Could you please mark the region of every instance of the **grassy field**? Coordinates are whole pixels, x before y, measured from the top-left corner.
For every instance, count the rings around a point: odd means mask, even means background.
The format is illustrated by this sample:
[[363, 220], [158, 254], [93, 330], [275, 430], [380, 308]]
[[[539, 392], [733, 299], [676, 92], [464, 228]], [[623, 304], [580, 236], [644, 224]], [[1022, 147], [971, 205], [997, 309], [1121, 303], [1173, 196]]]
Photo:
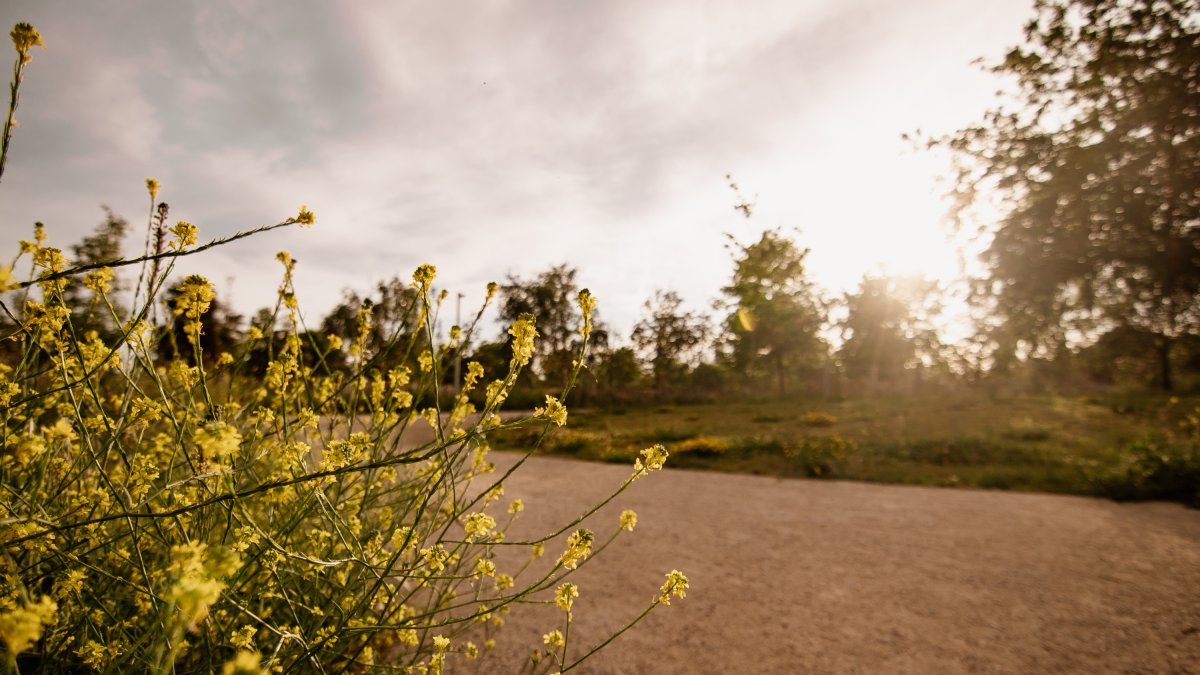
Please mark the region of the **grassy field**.
[[[541, 451], [593, 460], [628, 462], [644, 447], [661, 442], [672, 452], [670, 466], [782, 476], [823, 477], [890, 483], [975, 487], [1095, 495], [1142, 496], [1132, 488], [1123, 491], [1115, 482], [1144, 479], [1131, 474], [1131, 466], [1140, 466], [1132, 448], [1155, 454], [1159, 448], [1142, 440], [1151, 438], [1175, 448], [1185, 440], [1184, 422], [1200, 399], [1173, 399], [1162, 396], [1082, 397], [1031, 395], [997, 397], [961, 391], [952, 395], [901, 395], [841, 400], [807, 400], [572, 411], [567, 428], [557, 430], [544, 443]], [[511, 432], [497, 440], [499, 447], [528, 447], [537, 435], [530, 432]]]

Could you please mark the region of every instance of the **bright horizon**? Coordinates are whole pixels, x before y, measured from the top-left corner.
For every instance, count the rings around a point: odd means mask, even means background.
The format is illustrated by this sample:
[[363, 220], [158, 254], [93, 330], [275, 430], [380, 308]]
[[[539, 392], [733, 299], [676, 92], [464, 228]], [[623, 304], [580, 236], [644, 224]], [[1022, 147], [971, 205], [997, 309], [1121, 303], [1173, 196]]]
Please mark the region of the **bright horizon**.
[[[949, 240], [938, 177], [948, 169], [940, 157], [912, 149], [900, 134], [922, 129], [936, 136], [972, 122], [991, 104], [998, 82], [970, 61], [995, 59], [1020, 39], [1030, 0], [885, 2], [763, 2], [750, 13], [734, 2], [570, 5], [509, 3], [410, 5], [371, 3], [333, 10], [312, 2], [276, 8], [255, 1], [172, 4], [120, 2], [97, 6], [17, 0], [0, 9], [0, 20], [33, 22], [47, 41], [29, 64], [0, 199], [8, 259], [37, 219], [46, 223], [52, 244], [67, 249], [101, 222], [103, 203], [132, 223], [126, 255], [139, 253], [149, 204], [143, 180], [157, 178], [174, 220], [198, 224], [202, 241], [286, 218], [306, 203], [318, 216], [315, 228], [268, 234], [186, 261], [178, 272], [204, 272], [218, 288], [243, 315], [272, 303], [280, 272], [273, 253], [286, 248], [300, 261], [295, 284], [307, 319], [318, 321], [348, 288], [363, 294], [392, 275], [407, 278], [421, 262], [437, 264], [439, 287], [464, 295], [464, 312], [482, 299], [484, 285], [513, 273], [525, 278], [563, 261], [579, 268], [579, 281], [599, 297], [601, 314], [623, 343], [656, 288], [677, 290], [691, 310], [706, 310], [733, 271], [723, 232], [747, 242], [767, 227], [798, 228], [797, 244], [810, 249], [809, 275], [832, 296], [854, 288], [865, 273], [920, 274], [947, 283], [959, 274], [958, 252]], [[756, 204], [753, 219], [743, 219], [725, 182], [729, 172]]]

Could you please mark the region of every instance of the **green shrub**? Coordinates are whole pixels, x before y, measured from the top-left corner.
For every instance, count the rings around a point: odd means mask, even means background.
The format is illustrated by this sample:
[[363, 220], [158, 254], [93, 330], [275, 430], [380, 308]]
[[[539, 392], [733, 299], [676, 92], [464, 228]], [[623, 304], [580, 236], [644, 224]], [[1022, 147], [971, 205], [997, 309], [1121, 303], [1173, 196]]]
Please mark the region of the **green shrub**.
[[1041, 442], [1049, 440], [1053, 434], [1052, 429], [1035, 421], [1032, 418], [1027, 417], [1010, 422], [1008, 430], [1004, 432], [1004, 436], [1012, 440], [1032, 442]]
[[[412, 669], [430, 673], [486, 655], [503, 614], [519, 604], [555, 602], [564, 610], [561, 636], [536, 645], [541, 659], [565, 671], [580, 662], [566, 658], [575, 587], [567, 578], [623, 530], [632, 530], [636, 518], [627, 514], [599, 535], [581, 527], [594, 508], [556, 532], [521, 541], [503, 536], [524, 505], [504, 499], [504, 478], [489, 460], [489, 433], [530, 428], [540, 440], [566, 422], [565, 398], [575, 377], [558, 397], [546, 396], [532, 417], [503, 421], [498, 413], [532, 351], [537, 332], [529, 315], [512, 324], [512, 361], [488, 384], [478, 363], [467, 364], [457, 395], [437, 395], [444, 369], [474, 327], [452, 328], [447, 345], [434, 342], [433, 266], [423, 265], [413, 274], [415, 330], [375, 349], [366, 345], [371, 311], [360, 310], [358, 340], [305, 341], [292, 282], [296, 261], [280, 252], [283, 273], [270, 336], [253, 327], [230, 353], [206, 354], [201, 336], [215, 293], [203, 276], [187, 276], [165, 315], [155, 314], [175, 261], [223, 242], [196, 247], [196, 228], [184, 222], [168, 227], [155, 181], [147, 181], [151, 205], [148, 238], [156, 246], [136, 260], [73, 267], [39, 227], [21, 249], [33, 261], [30, 280], [14, 284], [9, 267], [0, 271], [0, 316], [8, 317], [0, 375], [0, 566], [0, 661], [8, 672], [356, 672]], [[21, 72], [37, 32], [22, 23], [13, 32], [18, 58], [4, 145], [6, 150]], [[614, 489], [614, 496], [665, 461], [666, 451], [659, 446], [642, 451], [629, 477]], [[107, 287], [119, 267], [141, 264], [139, 281], [125, 305]], [[687, 579], [673, 570], [650, 604], [651, 609], [685, 593]], [[570, 531], [565, 549], [538, 568], [521, 563], [543, 555], [547, 542]], [[584, 290], [580, 295], [585, 350], [595, 300]], [[296, 216], [257, 231], [314, 223], [313, 214], [303, 207]], [[266, 342], [262, 377], [250, 374], [247, 357]], [[378, 368], [381, 351], [407, 355], [401, 365]], [[105, 329], [84, 329], [79, 297], [87, 297], [87, 316]], [[167, 335], [179, 336], [179, 351], [157, 349]], [[472, 391], [484, 391], [480, 410], [469, 401]]]
[[1123, 453], [1120, 464], [1101, 474], [1096, 481], [1098, 490], [1103, 494], [1118, 500], [1164, 500], [1177, 501], [1195, 507], [1200, 507], [1200, 448], [1194, 434], [1183, 440], [1174, 440], [1159, 434], [1147, 434], [1128, 446]]
[[1028, 446], [1022, 443], [1004, 442], [995, 438], [968, 436], [948, 439], [920, 439], [880, 444], [876, 453], [886, 457], [919, 463], [946, 466], [1026, 465], [1033, 466], [1044, 466], [1060, 463], [1057, 459], [1041, 448]]

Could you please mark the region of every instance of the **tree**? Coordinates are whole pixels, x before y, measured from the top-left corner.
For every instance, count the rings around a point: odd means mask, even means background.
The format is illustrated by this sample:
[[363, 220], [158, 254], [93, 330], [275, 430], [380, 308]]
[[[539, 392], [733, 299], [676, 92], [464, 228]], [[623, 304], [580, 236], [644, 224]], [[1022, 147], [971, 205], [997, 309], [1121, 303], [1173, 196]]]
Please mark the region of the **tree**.
[[933, 143], [949, 147], [956, 156], [958, 216], [992, 196], [1007, 206], [982, 257], [988, 271], [974, 294], [1001, 318], [1003, 331], [1020, 339], [1011, 348], [1024, 354], [1053, 353], [1073, 335], [1094, 336], [1122, 326], [1154, 335], [1159, 387], [1172, 388], [1171, 352], [1176, 342], [1200, 329], [1200, 156], [1200, 41], [1197, 0], [1037, 0], [1034, 17], [1025, 28], [1025, 43], [1012, 49], [992, 71], [1015, 80], [1015, 112], [1001, 105], [987, 113], [983, 122]]
[[864, 380], [873, 385], [881, 381], [896, 380], [905, 369], [936, 360], [939, 356], [939, 341], [931, 320], [941, 309], [936, 299], [937, 283], [913, 277], [900, 278], [864, 276], [857, 291], [843, 296], [847, 314], [840, 322], [844, 339], [838, 354], [847, 375], [853, 379]]
[[655, 388], [659, 389], [666, 385], [675, 383], [694, 365], [709, 334], [707, 317], [701, 314], [681, 311], [682, 301], [677, 292], [657, 290], [653, 297], [645, 302], [644, 308], [649, 315], [636, 324], [632, 333], [632, 340], [639, 351], [643, 361], [648, 363]]
[[[361, 330], [360, 311], [366, 309], [370, 320], [364, 347], [367, 358], [371, 359], [374, 367], [386, 371], [405, 362], [406, 358], [411, 361], [427, 344], [427, 339], [418, 332], [419, 305], [417, 292], [411, 284], [396, 276], [377, 285], [375, 295], [363, 299], [351, 290], [344, 290], [342, 301], [322, 320], [321, 332], [327, 336], [336, 336], [347, 348], [357, 340]], [[329, 367], [338, 367], [341, 363], [331, 363]]]
[[[128, 222], [104, 207], [105, 219], [95, 229], [91, 235], [86, 236], [71, 248], [74, 255], [73, 263], [78, 265], [95, 264], [121, 259], [121, 244], [128, 228]], [[64, 302], [73, 311], [72, 323], [81, 334], [89, 330], [95, 330], [104, 335], [111, 336], [117, 327], [109, 313], [108, 308], [96, 302], [98, 296], [78, 279], [70, 279], [64, 291]], [[119, 293], [122, 287], [120, 278], [114, 273], [107, 282], [109, 296]]]
[[[564, 380], [573, 368], [581, 338], [579, 331], [582, 324], [582, 315], [577, 304], [578, 288], [576, 281], [577, 270], [565, 264], [553, 266], [529, 281], [510, 274], [501, 288], [503, 298], [500, 307], [500, 317], [505, 330], [523, 314], [533, 314], [540, 338], [535, 343], [535, 350], [530, 369], [545, 378], [560, 377]], [[607, 331], [598, 320], [594, 319], [595, 326], [590, 339], [594, 347], [599, 348], [607, 344]]]
[[[201, 328], [199, 345], [205, 365], [210, 367], [219, 359], [221, 354], [234, 352], [241, 339], [239, 327], [242, 321], [241, 316], [229, 310], [214, 292], [214, 297], [210, 300], [208, 310], [199, 317]], [[197, 365], [195, 356], [196, 346], [189, 343], [183, 320], [174, 314], [183, 289], [183, 281], [172, 285], [166, 292], [164, 300], [167, 311], [167, 316], [171, 317], [167, 325], [161, 329], [163, 337], [155, 344], [159, 358], [166, 361], [178, 358], [191, 365]]]
[[826, 313], [814, 286], [806, 276], [805, 259], [809, 251], [801, 248], [778, 230], [766, 230], [758, 241], [748, 245], [735, 244], [735, 270], [729, 285], [722, 289], [732, 310], [725, 323], [729, 351], [727, 355], [733, 366], [749, 376], [763, 372], [774, 379], [777, 392], [782, 395], [787, 392], [790, 377], [804, 367], [816, 366], [827, 353], [827, 346], [819, 333]]

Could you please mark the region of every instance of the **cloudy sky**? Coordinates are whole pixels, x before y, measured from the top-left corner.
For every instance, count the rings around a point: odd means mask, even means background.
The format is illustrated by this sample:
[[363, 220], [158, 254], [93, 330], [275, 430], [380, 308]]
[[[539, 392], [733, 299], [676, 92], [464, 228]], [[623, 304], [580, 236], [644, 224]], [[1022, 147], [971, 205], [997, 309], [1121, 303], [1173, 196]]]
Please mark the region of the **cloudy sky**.
[[[269, 303], [280, 273], [272, 254], [286, 248], [300, 261], [297, 285], [306, 315], [317, 320], [349, 287], [361, 291], [427, 261], [438, 265], [440, 285], [477, 303], [487, 282], [570, 262], [601, 301], [601, 313], [625, 336], [655, 288], [678, 290], [694, 309], [706, 309], [733, 269], [724, 232], [748, 242], [766, 227], [796, 228], [815, 279], [833, 294], [854, 286], [864, 272], [922, 273], [945, 280], [958, 270], [936, 181], [945, 159], [912, 150], [899, 136], [916, 129], [945, 133], [975, 120], [990, 103], [998, 82], [970, 62], [977, 57], [993, 59], [1018, 40], [1031, 0], [528, 0], [313, 2], [112, 0], [101, 3], [7, 0], [0, 9], [3, 25], [29, 20], [47, 42], [27, 69], [13, 145], [0, 189], [1, 254], [7, 259], [35, 221], [45, 221], [53, 244], [67, 248], [103, 220], [102, 204], [136, 224], [125, 251], [140, 252], [149, 203], [143, 180], [157, 177], [172, 217], [198, 224], [202, 240], [285, 219], [306, 203], [317, 215], [317, 227], [273, 232], [182, 263], [179, 271], [206, 273], [245, 314]], [[753, 219], [742, 219], [724, 177], [730, 172], [757, 205]]]

